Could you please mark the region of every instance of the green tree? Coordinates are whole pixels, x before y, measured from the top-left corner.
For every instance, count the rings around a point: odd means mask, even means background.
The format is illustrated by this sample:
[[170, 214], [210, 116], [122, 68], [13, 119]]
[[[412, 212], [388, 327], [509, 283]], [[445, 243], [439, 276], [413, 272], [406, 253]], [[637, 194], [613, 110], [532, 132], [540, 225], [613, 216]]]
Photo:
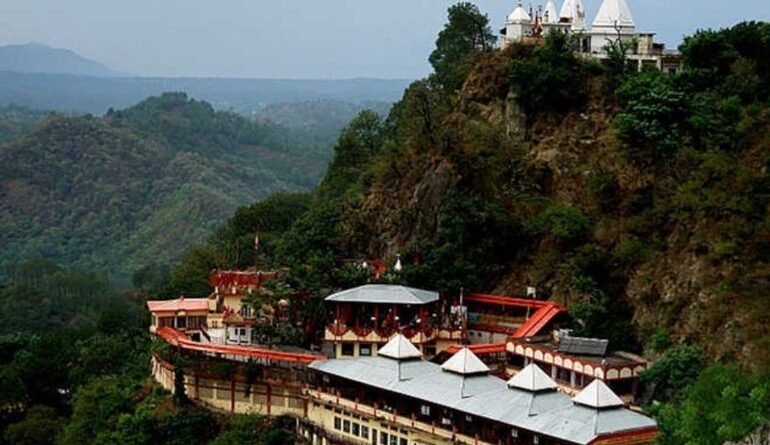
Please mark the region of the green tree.
[[737, 441], [742, 439], [754, 430], [770, 421], [770, 380], [767, 376], [746, 374], [734, 366], [716, 365], [706, 370], [690, 388], [685, 391], [686, 396], [681, 404], [657, 406], [652, 408], [652, 413], [657, 417], [661, 431], [659, 442], [663, 445], [721, 445], [728, 441]]
[[30, 408], [26, 413], [24, 419], [20, 422], [9, 425], [4, 433], [4, 437], [8, 445], [55, 445], [58, 434], [62, 431], [66, 420], [53, 409], [46, 406], [38, 405]]
[[99, 432], [113, 429], [119, 420], [121, 415], [132, 412], [134, 404], [134, 391], [138, 388], [133, 382], [115, 377], [101, 377], [92, 380], [85, 385], [78, 388], [74, 394], [72, 408], [73, 412], [69, 422], [63, 432], [61, 440], [61, 445], [76, 445], [91, 444]]
[[558, 113], [581, 107], [585, 104], [587, 95], [585, 85], [587, 70], [586, 64], [575, 56], [577, 41], [564, 33], [548, 33], [544, 45], [535, 48], [530, 56], [522, 55], [511, 62], [510, 78], [513, 89], [518, 92], [520, 101], [528, 115], [530, 123], [537, 114]]
[[681, 147], [686, 118], [688, 111], [688, 104], [685, 94], [677, 88], [672, 77], [666, 75], [657, 70], [645, 70], [640, 74], [631, 77], [618, 88], [618, 95], [624, 111], [618, 116], [617, 122], [620, 138], [631, 147], [632, 158], [639, 160], [645, 159], [658, 160], [669, 158]]
[[433, 78], [440, 85], [449, 92], [453, 92], [461, 88], [468, 73], [476, 61], [479, 54], [492, 49], [497, 41], [489, 25], [489, 18], [480, 12], [477, 6], [467, 2], [463, 2], [451, 6], [448, 11], [448, 23], [440, 33], [436, 42], [436, 48], [430, 56], [429, 60], [435, 71]]

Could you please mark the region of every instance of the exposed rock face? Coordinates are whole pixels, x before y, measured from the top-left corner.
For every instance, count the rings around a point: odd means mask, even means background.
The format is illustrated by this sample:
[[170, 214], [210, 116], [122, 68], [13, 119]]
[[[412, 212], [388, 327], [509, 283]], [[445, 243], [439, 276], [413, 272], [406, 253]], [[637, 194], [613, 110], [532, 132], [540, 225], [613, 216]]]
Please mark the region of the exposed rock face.
[[737, 442], [728, 442], [724, 445], [770, 445], [770, 425], [758, 429], [757, 431], [741, 441]]

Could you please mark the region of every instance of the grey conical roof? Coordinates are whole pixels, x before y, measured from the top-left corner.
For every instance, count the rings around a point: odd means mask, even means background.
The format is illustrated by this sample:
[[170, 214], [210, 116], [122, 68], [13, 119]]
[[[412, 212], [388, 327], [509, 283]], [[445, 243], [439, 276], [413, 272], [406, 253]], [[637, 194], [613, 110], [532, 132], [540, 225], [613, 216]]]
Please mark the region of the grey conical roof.
[[456, 353], [441, 366], [442, 370], [464, 375], [470, 375], [487, 373], [491, 370], [468, 348], [464, 348]]
[[378, 351], [378, 355], [398, 360], [401, 360], [417, 358], [421, 358], [422, 354], [412, 343], [401, 334], [397, 334]]
[[598, 409], [624, 406], [625, 404], [603, 381], [596, 379], [582, 391], [573, 399], [573, 402], [582, 405]]
[[540, 367], [535, 364], [530, 364], [513, 377], [508, 382], [508, 386], [530, 392], [537, 392], [557, 389], [557, 385]]

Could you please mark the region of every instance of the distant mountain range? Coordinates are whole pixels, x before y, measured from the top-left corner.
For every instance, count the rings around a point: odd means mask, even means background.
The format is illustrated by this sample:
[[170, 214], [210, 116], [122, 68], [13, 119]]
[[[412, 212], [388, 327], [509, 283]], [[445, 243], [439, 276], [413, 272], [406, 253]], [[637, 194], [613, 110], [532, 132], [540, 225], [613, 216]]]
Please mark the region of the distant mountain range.
[[37, 43], [29, 43], [27, 44], [0, 46], [0, 71], [23, 73], [64, 74], [100, 77], [114, 77], [123, 75], [98, 62], [81, 56], [71, 50], [53, 48]]
[[377, 102], [391, 103], [399, 99], [411, 80], [399, 79], [296, 80], [267, 79], [189, 78], [147, 78], [122, 76], [100, 63], [86, 59], [69, 50], [55, 49], [34, 43], [0, 47], [0, 107], [15, 104], [35, 109], [103, 115], [107, 110], [130, 107], [148, 97], [170, 91], [184, 92], [194, 98], [207, 101], [218, 110], [230, 110], [246, 115], [259, 115], [264, 108], [272, 104], [318, 101], [337, 101], [358, 105]]

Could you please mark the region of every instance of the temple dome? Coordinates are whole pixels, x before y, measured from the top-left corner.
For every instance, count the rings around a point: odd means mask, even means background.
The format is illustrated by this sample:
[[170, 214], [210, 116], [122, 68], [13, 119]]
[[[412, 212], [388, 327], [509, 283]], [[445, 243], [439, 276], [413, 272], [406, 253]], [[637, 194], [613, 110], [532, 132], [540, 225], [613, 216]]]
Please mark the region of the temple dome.
[[543, 19], [544, 23], [550, 24], [554, 24], [559, 22], [559, 16], [556, 9], [556, 6], [553, 0], [548, 0], [543, 15]]
[[635, 28], [635, 24], [629, 7], [626, 0], [604, 0], [593, 23], [593, 28], [607, 28], [611, 30], [618, 28]]
[[581, 0], [566, 0], [562, 7], [559, 16], [561, 21], [565, 21], [572, 24], [573, 30], [580, 30], [584, 29], [585, 23], [585, 9]]
[[516, 8], [510, 14], [507, 19], [509, 23], [531, 23], [532, 19], [528, 12], [524, 8], [521, 1], [519, 1]]

